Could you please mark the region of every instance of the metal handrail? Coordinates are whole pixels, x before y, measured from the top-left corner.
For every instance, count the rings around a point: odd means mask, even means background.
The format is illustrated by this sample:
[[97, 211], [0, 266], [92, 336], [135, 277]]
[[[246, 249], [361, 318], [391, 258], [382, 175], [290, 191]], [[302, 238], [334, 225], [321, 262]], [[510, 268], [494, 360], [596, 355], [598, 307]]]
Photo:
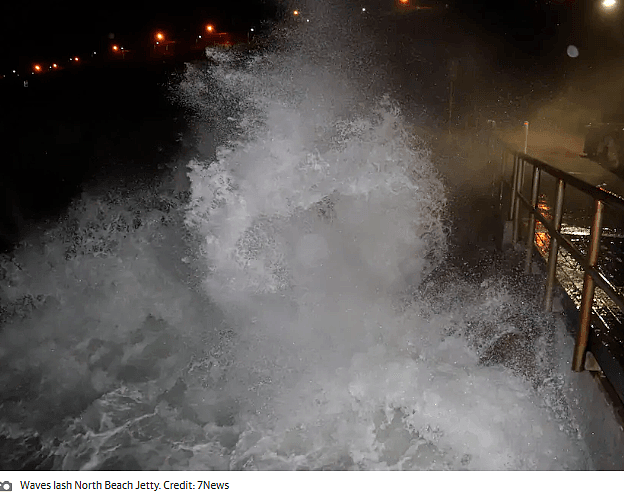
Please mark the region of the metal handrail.
[[[501, 160], [501, 173], [504, 181], [507, 155], [513, 157], [513, 175], [511, 185], [511, 199], [508, 219], [512, 222], [512, 241], [515, 245], [519, 240], [520, 222], [520, 204], [528, 209], [529, 219], [527, 229], [525, 271], [529, 272], [533, 254], [536, 224], [538, 220], [547, 230], [550, 235], [550, 244], [547, 267], [547, 275], [543, 305], [546, 311], [552, 310], [552, 298], [559, 248], [564, 248], [583, 269], [584, 279], [579, 316], [579, 327], [576, 336], [572, 365], [573, 371], [583, 371], [589, 336], [590, 323], [596, 285], [601, 288], [616, 306], [624, 313], [624, 298], [610, 281], [597, 267], [597, 263], [601, 237], [604, 211], [605, 206], [624, 212], [624, 198], [602, 188], [591, 185], [578, 178], [513, 148], [503, 144]], [[586, 193], [594, 199], [594, 208], [590, 233], [590, 245], [586, 256], [566, 237], [560, 233], [565, 189], [567, 185]], [[542, 172], [547, 173], [557, 180], [557, 187], [553, 220], [547, 220], [539, 210], [537, 204], [540, 180]], [[524, 180], [524, 170], [527, 165], [534, 167], [531, 186], [531, 198], [527, 199], [521, 192]]]
[[567, 184], [574, 187], [579, 190], [584, 192], [596, 199], [603, 201], [607, 206], [624, 212], [624, 198], [614, 193], [597, 186], [592, 185], [575, 176], [565, 172], [540, 160], [522, 152], [513, 150], [511, 147], [505, 147], [507, 152], [518, 157], [526, 162], [537, 166], [557, 179], [561, 179]]

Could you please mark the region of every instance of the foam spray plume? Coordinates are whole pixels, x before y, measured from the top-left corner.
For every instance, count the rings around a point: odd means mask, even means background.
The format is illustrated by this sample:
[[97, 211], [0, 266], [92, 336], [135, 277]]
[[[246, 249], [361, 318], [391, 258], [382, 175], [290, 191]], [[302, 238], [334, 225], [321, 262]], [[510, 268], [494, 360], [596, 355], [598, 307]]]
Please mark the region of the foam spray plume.
[[236, 333], [231, 370], [223, 372], [243, 429], [231, 456], [232, 469], [468, 468], [483, 469], [553, 468], [579, 464], [579, 449], [555, 428], [548, 438], [532, 424], [545, 415], [520, 379], [504, 371], [482, 367], [464, 339], [449, 336], [442, 317], [425, 319], [424, 304], [408, 296], [444, 258], [446, 237], [442, 216], [445, 204], [444, 190], [426, 151], [412, 136], [397, 104], [384, 95], [362, 99], [361, 82], [339, 69], [355, 63], [332, 51], [320, 64], [316, 45], [308, 55], [300, 37], [295, 50], [272, 53], [242, 61], [217, 51], [207, 53], [215, 64], [207, 73], [190, 71], [182, 89], [198, 108], [208, 87], [221, 98], [224, 92], [236, 101], [238, 113], [219, 117], [236, 124], [237, 138], [219, 148], [216, 160], [191, 162], [192, 201], [187, 214], [187, 226], [201, 233], [206, 292], [225, 312]]

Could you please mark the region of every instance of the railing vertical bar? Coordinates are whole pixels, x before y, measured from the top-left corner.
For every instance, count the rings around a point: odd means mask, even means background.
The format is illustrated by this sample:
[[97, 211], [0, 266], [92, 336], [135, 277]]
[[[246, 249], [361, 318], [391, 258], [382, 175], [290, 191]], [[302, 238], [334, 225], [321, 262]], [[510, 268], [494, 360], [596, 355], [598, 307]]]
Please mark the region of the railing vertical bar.
[[516, 190], [514, 209], [513, 227], [512, 240], [514, 246], [518, 241], [519, 236], [520, 214], [520, 200], [517, 194], [521, 192], [522, 179], [524, 172], [524, 159], [518, 159]]
[[[557, 261], [558, 257], [558, 241], [556, 237], [551, 235], [550, 238], [549, 253], [547, 271], [547, 277], [545, 286], [544, 303], [544, 309], [547, 311], [552, 311], [553, 297], [553, 289], [555, 281]], [[565, 183], [563, 179], [558, 179], [557, 184], [554, 215], [553, 223], [557, 232], [560, 232], [563, 211], [563, 207], [565, 188]]]
[[[525, 274], [531, 273], [530, 272], [532, 260], [536, 221], [534, 211], [530, 209], [527, 228], [526, 251], [525, 266], [524, 270]], [[534, 210], [537, 206], [538, 194], [539, 190], [541, 169], [537, 166], [533, 164], [533, 174], [531, 188], [531, 206]]]
[[509, 213], [508, 218], [509, 221], [513, 221], [514, 217], [516, 197], [517, 190], [518, 164], [519, 159], [514, 153], [513, 158], [513, 174], [511, 186], [512, 188]]
[[504, 189], [506, 169], [506, 150], [504, 147], [501, 156], [500, 178], [499, 185], [499, 204], [502, 210], [503, 203]]
[[[595, 283], [592, 277], [585, 271], [584, 278], [583, 291], [581, 299], [581, 304], [579, 314], [579, 328], [576, 339], [572, 364], [572, 370], [576, 372], [584, 371], [584, 361], [588, 341], [591, 315], [595, 287]], [[603, 201], [596, 199], [594, 206], [594, 212], [590, 235], [590, 242], [587, 259], [588, 265], [592, 267], [596, 265], [599, 251], [603, 219], [604, 205]]]

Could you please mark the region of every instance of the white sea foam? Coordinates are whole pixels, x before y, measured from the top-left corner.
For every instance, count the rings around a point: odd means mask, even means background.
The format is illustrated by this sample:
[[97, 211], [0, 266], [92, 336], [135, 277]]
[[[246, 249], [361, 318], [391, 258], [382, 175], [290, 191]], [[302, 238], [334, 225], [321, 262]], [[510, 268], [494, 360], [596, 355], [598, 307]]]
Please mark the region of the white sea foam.
[[[398, 106], [381, 94], [374, 105], [361, 105], [347, 111], [333, 108], [331, 90], [316, 92], [309, 89], [358, 87], [358, 80], [343, 80], [341, 74], [305, 62], [305, 51], [295, 54], [271, 54], [236, 66], [221, 54], [216, 70], [189, 73], [185, 86], [186, 98], [203, 98], [193, 90], [203, 78], [216, 90], [237, 80], [239, 138], [219, 148], [216, 161], [193, 161], [189, 166], [193, 193], [186, 220], [189, 227], [201, 233], [206, 293], [223, 308], [235, 328], [234, 361], [226, 376], [239, 409], [237, 418], [242, 430], [229, 464], [236, 469], [358, 468], [437, 469], [549, 469], [584, 466], [581, 449], [560, 430], [527, 383], [503, 368], [481, 366], [477, 352], [464, 336], [448, 334], [450, 316], [433, 314], [424, 302], [403, 299], [445, 256], [446, 232], [442, 220], [446, 195], [428, 154], [413, 138]], [[493, 298], [486, 318], [495, 321], [506, 300]], [[465, 309], [453, 309], [460, 314], [459, 332], [470, 317]]]

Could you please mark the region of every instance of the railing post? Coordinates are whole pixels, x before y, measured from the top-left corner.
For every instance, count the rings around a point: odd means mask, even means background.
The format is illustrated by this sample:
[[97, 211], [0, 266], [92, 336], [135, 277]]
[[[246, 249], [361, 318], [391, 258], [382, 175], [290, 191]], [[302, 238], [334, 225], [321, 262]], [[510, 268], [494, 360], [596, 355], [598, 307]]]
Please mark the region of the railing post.
[[[584, 371], [584, 362], [588, 339], [595, 286], [595, 282], [589, 273], [585, 272], [583, 289], [579, 317], [580, 324], [576, 339], [572, 364], [572, 370], [577, 372]], [[587, 259], [588, 265], [594, 267], [597, 262], [600, 245], [604, 207], [604, 203], [596, 198], [594, 206], [594, 212], [590, 235], [590, 242]]]
[[[544, 304], [544, 309], [548, 312], [552, 310], [552, 306], [553, 300], [552, 296], [556, 273], [556, 269], [558, 256], [558, 239], [551, 235], [550, 237], [549, 252], [546, 283], [545, 287]], [[563, 206], [565, 187], [565, 183], [562, 179], [558, 179], [557, 186], [553, 224], [558, 234], [561, 229], [561, 225], [563, 210]]]
[[504, 147], [501, 154], [501, 179], [499, 189], [499, 206], [501, 210], [501, 214], [503, 211], [503, 206], [504, 186], [505, 182], [506, 164], [506, 150]]
[[517, 158], [517, 178], [515, 191], [516, 191], [514, 208], [513, 221], [512, 244], [515, 245], [518, 241], [519, 236], [520, 214], [520, 200], [517, 194], [520, 193], [524, 172], [524, 159]]
[[524, 269], [525, 275], [530, 273], [532, 259], [535, 234], [535, 226], [536, 224], [534, 211], [532, 209], [535, 209], [537, 205], [541, 170], [537, 165], [534, 165], [533, 177], [532, 178], [531, 201], [531, 206], [533, 208], [529, 211], [529, 218], [527, 228], [526, 251], [525, 267]]
[[517, 188], [518, 166], [519, 168], [518, 157], [514, 153], [513, 158], [513, 176], [511, 185], [512, 189], [511, 193], [510, 206], [508, 217], [508, 221], [513, 221], [514, 217], [516, 197]]

